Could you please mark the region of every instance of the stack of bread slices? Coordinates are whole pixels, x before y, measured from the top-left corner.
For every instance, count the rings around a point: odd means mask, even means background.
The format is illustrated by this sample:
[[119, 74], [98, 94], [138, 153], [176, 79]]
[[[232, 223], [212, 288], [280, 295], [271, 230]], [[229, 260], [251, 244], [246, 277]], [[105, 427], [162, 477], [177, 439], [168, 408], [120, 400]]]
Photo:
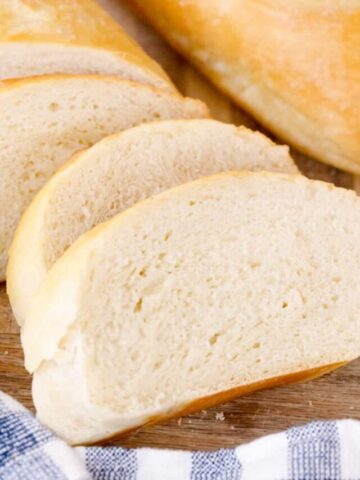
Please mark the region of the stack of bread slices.
[[5, 280], [13, 311], [20, 326], [26, 367], [33, 375], [33, 396], [39, 420], [73, 445], [96, 442], [170, 416], [205, 407], [263, 387], [319, 376], [359, 356], [360, 338], [360, 297], [357, 293], [358, 263], [353, 261], [360, 256], [360, 200], [351, 192], [301, 176], [285, 146], [278, 146], [262, 134], [209, 119], [207, 107], [199, 101], [181, 97], [163, 71], [91, 0], [39, 0], [33, 5], [21, 0], [0, 5], [0, 17], [5, 18], [0, 40], [0, 75], [3, 79], [0, 90], [0, 176], [1, 180], [0, 275]]

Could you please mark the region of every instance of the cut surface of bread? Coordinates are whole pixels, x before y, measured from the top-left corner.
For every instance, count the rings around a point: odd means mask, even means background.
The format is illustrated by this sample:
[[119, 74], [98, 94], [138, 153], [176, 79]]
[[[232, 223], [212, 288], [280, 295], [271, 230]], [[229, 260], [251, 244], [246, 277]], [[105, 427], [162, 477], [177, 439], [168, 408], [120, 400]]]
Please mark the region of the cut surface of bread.
[[124, 209], [161, 191], [200, 177], [231, 170], [266, 170], [298, 173], [297, 168], [288, 153], [288, 148], [275, 145], [263, 135], [244, 128], [238, 128], [212, 120], [175, 120], [139, 126], [104, 139], [86, 151], [76, 155], [46, 184], [33, 201], [22, 218], [13, 241], [7, 273], [7, 289], [15, 316], [20, 324], [24, 322], [31, 298], [53, 264], [79, 236], [99, 223], [107, 220]]
[[352, 192], [299, 176], [259, 173], [227, 173], [189, 183], [162, 193], [129, 209], [85, 234], [56, 262], [36, 294], [22, 336], [27, 369], [34, 372], [33, 396], [39, 419], [72, 444], [93, 442], [189, 408], [202, 407], [261, 386], [313, 376], [358, 357], [360, 349], [360, 300], [358, 281], [360, 266], [353, 258], [360, 258], [360, 199]]
[[198, 101], [183, 98], [148, 86], [122, 80], [116, 77], [88, 76], [60, 76], [35, 77], [30, 79], [3, 82], [0, 91], [0, 202], [1, 206], [0, 219], [0, 278], [4, 278], [8, 247], [21, 214], [37, 192], [54, 172], [75, 152], [90, 146], [106, 136], [145, 122], [161, 119], [203, 117], [208, 115], [206, 106]]
[[140, 46], [124, 32], [122, 28], [93, 0], [5, 0], [0, 2], [0, 79], [14, 78], [56, 73], [77, 74], [95, 74], [118, 75], [126, 79], [148, 84], [168, 90], [175, 90], [166, 74], [154, 60], [147, 56]]
[[360, 3], [356, 0], [295, 0], [291, 1], [283, 0], [130, 0], [165, 37], [171, 44], [189, 59], [236, 102], [276, 135], [302, 152], [332, 165], [360, 175], [360, 58]]

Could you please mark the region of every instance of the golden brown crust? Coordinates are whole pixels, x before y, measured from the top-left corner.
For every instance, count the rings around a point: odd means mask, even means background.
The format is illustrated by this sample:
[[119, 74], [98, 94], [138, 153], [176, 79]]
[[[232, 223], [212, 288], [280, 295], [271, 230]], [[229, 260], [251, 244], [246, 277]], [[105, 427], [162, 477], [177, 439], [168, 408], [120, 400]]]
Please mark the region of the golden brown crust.
[[[272, 388], [278, 386], [311, 380], [330, 372], [350, 362], [344, 362], [336, 363], [310, 369], [302, 371], [271, 378], [246, 385], [240, 386], [205, 397], [196, 400], [182, 407], [162, 415], [156, 415], [149, 418], [143, 425], [123, 431], [93, 444], [99, 444], [108, 443], [136, 431], [140, 428], [181, 416], [187, 415], [194, 412], [210, 408], [216, 405], [227, 402], [241, 396], [249, 394], [262, 389]], [[85, 445], [92, 445], [90, 443]]]
[[138, 44], [126, 34], [124, 30], [93, 0], [20, 0], [16, 1], [0, 1], [0, 17], [1, 21], [0, 38], [0, 47], [22, 43], [47, 45], [51, 44], [72, 47], [84, 47], [107, 51], [116, 55], [146, 70], [162, 79], [164, 83], [172, 86], [168, 76], [158, 64], [146, 54]]
[[187, 100], [197, 104], [203, 111], [203, 115], [199, 118], [211, 118], [208, 108], [202, 101], [193, 98], [181, 96], [178, 92], [174, 90], [166, 91], [150, 84], [145, 85], [136, 81], [126, 79], [116, 76], [96, 74], [62, 74], [54, 73], [56, 74], [36, 75], [29, 77], [7, 79], [5, 80], [0, 80], [0, 95], [13, 89], [20, 88], [36, 84], [67, 81], [71, 82], [71, 81], [76, 79], [83, 80], [92, 80], [118, 83], [127, 84], [133, 87], [141, 88], [145, 88], [161, 95], [169, 95], [170, 98], [174, 98]]
[[0, 15], [1, 21], [0, 42], [24, 42], [57, 43], [82, 46], [91, 46], [118, 51], [120, 46], [133, 53], [143, 55], [142, 49], [129, 37], [125, 33], [117, 23], [93, 0], [45, 0], [21, 0], [19, 1], [5, 1], [0, 3]]
[[146, 2], [139, 0], [131, 0], [176, 49], [183, 53], [241, 106], [250, 112], [264, 125], [300, 150], [320, 160], [356, 173], [360, 173], [360, 111], [357, 107], [360, 101], [360, 8], [358, 3], [348, 0], [343, 2], [298, 0], [294, 3], [281, 0], [250, 0], [223, 2], [219, 0], [200, 1], [196, 0], [150, 0]]
[[[56, 74], [41, 75], [37, 75], [29, 77], [17, 78], [2, 80], [0, 82], [0, 94], [7, 90], [19, 88], [33, 84], [47, 83], [60, 81], [71, 81], [74, 79], [87, 80], [97, 80], [109, 82], [122, 82], [120, 83], [135, 85], [141, 88], [143, 87], [155, 91], [159, 91], [157, 88], [151, 85], [143, 85], [134, 81], [125, 79], [115, 76], [95, 74], [62, 74], [54, 73]], [[165, 92], [165, 94], [174, 95], [174, 92]], [[198, 101], [199, 104], [203, 102]]]

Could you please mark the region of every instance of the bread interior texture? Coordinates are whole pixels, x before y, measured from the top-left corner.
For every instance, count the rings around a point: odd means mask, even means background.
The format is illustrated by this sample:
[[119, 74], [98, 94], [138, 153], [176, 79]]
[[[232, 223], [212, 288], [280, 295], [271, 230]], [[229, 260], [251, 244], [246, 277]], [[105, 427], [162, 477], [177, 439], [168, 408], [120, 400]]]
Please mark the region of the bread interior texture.
[[[56, 263], [39, 292], [32, 314], [33, 323], [26, 333], [25, 343], [28, 365], [36, 370], [34, 396], [40, 418], [73, 442], [99, 438], [145, 423], [146, 418], [178, 410], [199, 399], [240, 386], [354, 359], [359, 355], [360, 328], [360, 296], [356, 293], [360, 265], [353, 259], [360, 258], [360, 203], [354, 193], [300, 177], [256, 173], [243, 175], [229, 174], [198, 181], [164, 193], [154, 199], [137, 206], [84, 236]], [[59, 408], [70, 412], [65, 422], [53, 403], [71, 392], [76, 393]], [[64, 308], [56, 304], [65, 285], [71, 286], [73, 294]], [[62, 317], [51, 327], [56, 306], [68, 313], [68, 322]], [[111, 416], [111, 423], [93, 414], [99, 409]], [[44, 327], [47, 335], [47, 346], [41, 346]]]
[[0, 277], [5, 275], [7, 251], [20, 216], [33, 197], [53, 173], [75, 152], [88, 147], [108, 135], [144, 122], [152, 121], [162, 118], [190, 118], [207, 115], [206, 109], [198, 102], [184, 99], [179, 96], [172, 95], [138, 84], [122, 81], [114, 77], [80, 76], [57, 76], [10, 83], [0, 93], [0, 177], [2, 185], [0, 199], [2, 207], [0, 235]]
[[80, 235], [100, 223], [110, 219], [116, 214], [162, 191], [200, 177], [231, 170], [267, 170], [291, 173], [298, 173], [297, 169], [288, 153], [288, 148], [273, 144], [260, 134], [210, 120], [176, 120], [141, 126], [105, 140], [87, 152], [73, 164], [69, 165], [68, 172], [61, 172], [48, 202], [44, 223], [43, 234], [45, 261], [48, 269]]
[[[358, 355], [360, 296], [355, 295], [357, 279], [354, 270], [354, 245], [357, 237], [353, 232], [352, 196], [343, 195], [349, 209], [329, 195], [326, 185], [319, 189], [285, 180], [270, 182], [262, 179], [252, 182], [251, 178], [242, 180], [222, 179], [200, 187], [154, 208], [150, 215], [141, 215], [129, 225], [124, 225], [110, 247], [107, 242], [93, 251], [95, 268], [90, 267], [88, 281], [84, 281], [81, 310], [88, 385], [94, 401], [123, 413], [132, 414], [203, 396], [238, 385], [351, 358]], [[357, 203], [356, 213], [360, 221], [360, 209]]]

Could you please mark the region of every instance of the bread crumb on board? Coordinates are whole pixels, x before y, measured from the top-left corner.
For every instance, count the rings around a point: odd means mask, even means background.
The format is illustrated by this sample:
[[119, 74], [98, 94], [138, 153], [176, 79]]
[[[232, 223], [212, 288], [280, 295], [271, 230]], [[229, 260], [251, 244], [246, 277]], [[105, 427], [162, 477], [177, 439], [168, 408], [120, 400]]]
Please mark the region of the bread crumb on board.
[[223, 412], [217, 412], [215, 415], [215, 420], [217, 421], [221, 421], [221, 422], [225, 420], [225, 416]]

